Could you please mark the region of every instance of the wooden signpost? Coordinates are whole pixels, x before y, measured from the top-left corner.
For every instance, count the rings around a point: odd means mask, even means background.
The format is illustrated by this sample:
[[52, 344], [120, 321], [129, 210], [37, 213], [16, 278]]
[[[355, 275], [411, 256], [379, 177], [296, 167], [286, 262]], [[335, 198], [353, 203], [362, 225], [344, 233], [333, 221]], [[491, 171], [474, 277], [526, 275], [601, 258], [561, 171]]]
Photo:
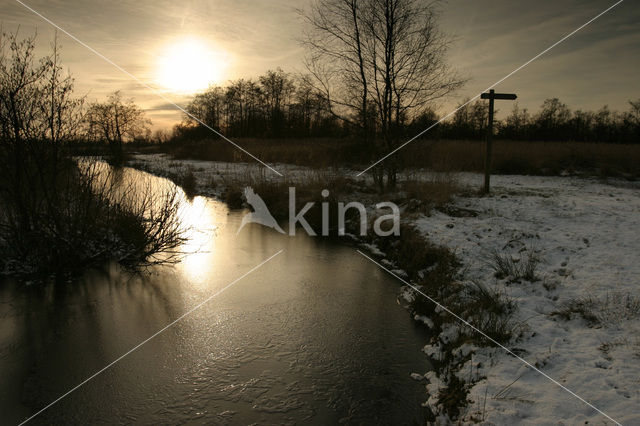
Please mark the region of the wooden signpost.
[[481, 99], [489, 99], [489, 118], [487, 138], [486, 144], [485, 163], [484, 193], [488, 194], [490, 191], [490, 180], [492, 160], [492, 140], [493, 132], [494, 110], [494, 100], [513, 100], [517, 99], [516, 94], [507, 94], [495, 93], [495, 90], [491, 89], [488, 93], [481, 94]]

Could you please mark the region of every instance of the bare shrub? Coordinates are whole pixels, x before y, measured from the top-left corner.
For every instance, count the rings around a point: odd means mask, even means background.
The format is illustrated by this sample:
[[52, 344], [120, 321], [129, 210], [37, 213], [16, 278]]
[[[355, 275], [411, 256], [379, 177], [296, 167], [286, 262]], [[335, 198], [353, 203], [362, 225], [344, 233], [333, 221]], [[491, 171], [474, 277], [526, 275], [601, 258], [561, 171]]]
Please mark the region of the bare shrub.
[[[180, 207], [183, 200], [178, 190], [172, 186], [157, 188], [149, 181], [137, 184], [130, 181], [120, 182], [116, 180], [117, 186], [108, 186], [103, 190], [97, 192], [98, 197], [108, 199], [111, 215], [104, 227], [112, 227], [114, 232], [120, 236], [120, 258], [114, 259], [127, 265], [136, 266], [167, 263], [172, 263], [178, 261], [181, 253], [175, 250], [186, 241], [184, 236], [185, 230], [180, 217]], [[113, 174], [119, 172], [109, 168], [107, 180], [113, 182]]]
[[[64, 72], [60, 64], [56, 39], [51, 54], [39, 59], [35, 58], [35, 36], [19, 40], [17, 34], [0, 34], [0, 171], [0, 273], [39, 275], [64, 274], [112, 260], [131, 265], [170, 261], [173, 256], [155, 257], [177, 247], [182, 241], [177, 215], [178, 208], [176, 194], [169, 192], [161, 194], [150, 188], [135, 188], [122, 177], [123, 170], [110, 170], [105, 164], [75, 162], [68, 153], [69, 142], [77, 138], [81, 130], [83, 98], [73, 99], [73, 78]], [[122, 132], [131, 129], [118, 107], [116, 126], [107, 126], [121, 143]]]
[[3, 208], [0, 217], [0, 242], [5, 274], [31, 275], [36, 276], [73, 273], [87, 267], [96, 266], [109, 261], [116, 261], [130, 267], [176, 261], [178, 252], [173, 251], [185, 241], [179, 219], [179, 199], [177, 191], [166, 188], [162, 190], [146, 185], [134, 184], [122, 176], [123, 170], [112, 169], [102, 163], [79, 163], [67, 162], [64, 169], [57, 174], [57, 179], [52, 181], [33, 180], [25, 190], [31, 195], [26, 199], [16, 199], [5, 191], [0, 191], [0, 204]]

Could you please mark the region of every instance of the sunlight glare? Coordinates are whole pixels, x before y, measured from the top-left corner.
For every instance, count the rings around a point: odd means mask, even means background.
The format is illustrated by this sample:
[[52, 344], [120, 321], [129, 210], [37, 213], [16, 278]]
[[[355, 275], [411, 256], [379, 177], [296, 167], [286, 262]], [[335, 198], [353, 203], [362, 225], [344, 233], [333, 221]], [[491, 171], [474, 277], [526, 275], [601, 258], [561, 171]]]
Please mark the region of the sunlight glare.
[[172, 91], [185, 94], [191, 94], [206, 89], [209, 85], [221, 82], [226, 66], [226, 61], [223, 54], [207, 45], [204, 41], [194, 38], [187, 38], [173, 43], [163, 49], [163, 53], [160, 55], [158, 67], [158, 82], [165, 88]]

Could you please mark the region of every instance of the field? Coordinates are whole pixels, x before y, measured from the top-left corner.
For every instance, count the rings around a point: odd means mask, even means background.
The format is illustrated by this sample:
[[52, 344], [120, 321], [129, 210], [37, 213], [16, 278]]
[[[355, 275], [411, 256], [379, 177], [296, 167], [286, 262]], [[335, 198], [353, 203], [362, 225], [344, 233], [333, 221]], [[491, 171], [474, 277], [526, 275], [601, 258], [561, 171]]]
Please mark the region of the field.
[[[493, 170], [500, 174], [549, 175], [571, 174], [636, 179], [640, 177], [640, 145], [587, 143], [579, 142], [531, 142], [496, 140], [494, 144]], [[284, 163], [315, 168], [342, 166], [365, 168], [378, 158], [363, 161], [365, 149], [347, 139], [320, 138], [316, 139], [240, 139], [234, 140], [242, 147], [267, 163]], [[484, 143], [480, 141], [440, 140], [427, 140], [414, 141], [398, 152], [401, 163], [408, 168], [425, 168], [436, 171], [481, 172], [484, 166]], [[194, 159], [231, 162], [254, 161], [225, 141], [212, 139], [195, 142], [177, 142], [144, 149], [150, 152], [165, 152], [181, 159]], [[141, 148], [130, 146], [134, 151]]]

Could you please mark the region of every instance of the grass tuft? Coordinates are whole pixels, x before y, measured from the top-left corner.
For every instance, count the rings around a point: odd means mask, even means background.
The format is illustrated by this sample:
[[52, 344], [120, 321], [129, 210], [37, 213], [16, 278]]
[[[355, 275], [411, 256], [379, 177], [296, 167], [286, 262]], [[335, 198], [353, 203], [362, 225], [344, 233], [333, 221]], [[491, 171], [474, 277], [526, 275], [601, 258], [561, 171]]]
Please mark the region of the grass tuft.
[[537, 266], [540, 262], [540, 257], [536, 254], [534, 249], [529, 249], [522, 252], [520, 257], [515, 257], [507, 253], [501, 253], [494, 248], [489, 254], [486, 263], [494, 270], [496, 278], [501, 279], [507, 279], [511, 282], [518, 282], [522, 280], [533, 282], [537, 281], [539, 278], [536, 273]]
[[629, 293], [623, 293], [615, 292], [606, 295], [604, 298], [600, 299], [588, 296], [571, 299], [564, 303], [560, 309], [551, 313], [552, 316], [557, 316], [566, 320], [571, 320], [575, 315], [585, 320], [590, 327], [612, 326], [617, 325], [624, 321], [631, 320], [640, 317], [640, 298]]

